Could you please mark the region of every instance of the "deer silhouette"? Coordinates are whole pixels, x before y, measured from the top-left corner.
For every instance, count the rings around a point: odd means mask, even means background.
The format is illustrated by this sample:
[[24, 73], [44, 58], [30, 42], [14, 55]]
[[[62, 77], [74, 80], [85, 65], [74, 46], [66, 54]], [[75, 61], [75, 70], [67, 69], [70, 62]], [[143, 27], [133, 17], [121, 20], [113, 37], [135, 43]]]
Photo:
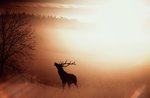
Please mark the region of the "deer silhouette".
[[77, 77], [73, 74], [68, 73], [64, 71], [63, 67], [66, 67], [70, 65], [75, 65], [75, 62], [71, 62], [71, 60], [68, 64], [67, 61], [67, 60], [63, 63], [64, 62], [60, 63], [56, 63], [56, 61], [54, 64], [58, 70], [58, 73], [62, 82], [62, 84], [63, 90], [66, 84], [67, 83], [70, 89], [70, 85], [73, 84], [78, 88], [77, 81]]

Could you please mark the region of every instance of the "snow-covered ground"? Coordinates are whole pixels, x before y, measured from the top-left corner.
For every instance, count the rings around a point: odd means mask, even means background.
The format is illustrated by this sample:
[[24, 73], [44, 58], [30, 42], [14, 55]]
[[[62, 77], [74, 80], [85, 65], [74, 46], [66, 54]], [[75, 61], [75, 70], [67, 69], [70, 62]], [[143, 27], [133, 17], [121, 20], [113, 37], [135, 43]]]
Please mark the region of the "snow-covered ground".
[[[64, 90], [60, 87], [54, 87], [38, 83], [32, 83], [24, 79], [17, 77], [5, 82], [0, 84], [0, 98], [150, 98], [146, 96], [144, 97], [142, 97], [147, 88], [147, 85], [145, 84], [137, 86], [136, 87], [133, 83], [134, 86], [126, 84], [124, 85], [120, 83], [111, 83], [111, 80], [109, 84], [109, 82], [99, 82], [98, 84], [91, 84], [93, 85], [86, 84], [82, 84], [85, 86], [80, 86], [79, 84], [79, 88], [77, 88], [74, 86], [73, 85], [70, 89], [66, 86]], [[90, 82], [92, 83], [92, 81]]]

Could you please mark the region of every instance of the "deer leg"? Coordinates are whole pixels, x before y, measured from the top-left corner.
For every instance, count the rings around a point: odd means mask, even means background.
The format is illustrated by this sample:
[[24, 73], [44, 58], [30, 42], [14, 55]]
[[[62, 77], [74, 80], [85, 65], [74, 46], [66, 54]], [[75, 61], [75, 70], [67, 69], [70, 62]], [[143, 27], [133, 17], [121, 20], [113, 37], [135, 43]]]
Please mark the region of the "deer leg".
[[69, 83], [68, 83], [68, 84], [69, 89], [71, 84]]
[[75, 83], [74, 83], [77, 88], [78, 88], [78, 85], [76, 81]]
[[62, 82], [62, 86], [63, 90], [64, 88], [66, 84], [67, 83]]

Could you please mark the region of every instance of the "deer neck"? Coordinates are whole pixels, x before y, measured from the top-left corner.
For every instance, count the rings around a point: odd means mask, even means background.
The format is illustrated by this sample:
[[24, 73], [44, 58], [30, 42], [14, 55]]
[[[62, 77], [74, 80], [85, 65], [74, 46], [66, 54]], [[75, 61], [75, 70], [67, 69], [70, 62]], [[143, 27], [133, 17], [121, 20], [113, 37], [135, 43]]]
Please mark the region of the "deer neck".
[[63, 68], [59, 69], [58, 68], [58, 72], [59, 74], [66, 73]]

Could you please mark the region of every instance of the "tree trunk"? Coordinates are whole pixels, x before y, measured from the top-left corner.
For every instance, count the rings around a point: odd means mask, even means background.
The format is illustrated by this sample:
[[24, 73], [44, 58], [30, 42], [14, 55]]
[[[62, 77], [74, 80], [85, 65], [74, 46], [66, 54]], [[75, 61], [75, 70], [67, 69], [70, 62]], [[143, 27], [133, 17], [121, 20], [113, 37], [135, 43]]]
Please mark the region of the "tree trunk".
[[4, 71], [4, 65], [1, 61], [0, 68], [0, 79], [4, 78], [3, 77]]

